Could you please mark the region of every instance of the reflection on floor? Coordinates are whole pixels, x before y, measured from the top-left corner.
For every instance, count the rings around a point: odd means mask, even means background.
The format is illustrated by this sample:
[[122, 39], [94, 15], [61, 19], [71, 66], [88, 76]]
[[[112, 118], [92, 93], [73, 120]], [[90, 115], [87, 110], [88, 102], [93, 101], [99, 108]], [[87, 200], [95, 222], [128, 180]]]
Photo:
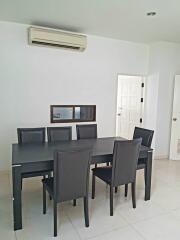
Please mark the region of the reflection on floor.
[[[132, 207], [130, 191], [127, 198], [124, 197], [124, 186], [120, 188], [117, 194], [114, 194], [114, 217], [109, 217], [109, 190], [103, 182], [97, 180], [97, 188], [95, 201], [90, 199], [90, 227], [85, 229], [84, 222], [82, 199], [77, 201], [77, 206], [73, 207], [71, 202], [67, 202], [59, 205], [58, 218], [58, 237], [55, 239], [68, 240], [81, 240], [85, 239], [100, 240], [151, 240], [180, 240], [180, 162], [176, 161], [160, 160], [155, 160], [153, 167], [152, 196], [150, 201], [146, 202], [143, 200], [144, 196], [144, 189], [143, 172], [138, 170], [137, 179], [137, 207], [134, 211]], [[42, 188], [40, 178], [26, 179], [23, 184], [23, 230], [13, 232], [12, 215], [11, 186], [9, 175], [0, 173], [0, 180], [0, 239], [13, 240], [39, 240], [54, 239], [53, 234], [52, 202], [48, 200], [47, 215], [42, 215]]]

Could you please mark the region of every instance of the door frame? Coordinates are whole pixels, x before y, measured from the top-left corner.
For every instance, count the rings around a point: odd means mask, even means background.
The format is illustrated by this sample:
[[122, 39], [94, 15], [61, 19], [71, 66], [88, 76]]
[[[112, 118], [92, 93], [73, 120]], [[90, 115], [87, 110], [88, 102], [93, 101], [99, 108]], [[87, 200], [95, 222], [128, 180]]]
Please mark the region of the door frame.
[[174, 161], [172, 160], [179, 161], [180, 161], [180, 159], [175, 156], [173, 151], [174, 149], [172, 151], [172, 145], [174, 144], [172, 138], [173, 140], [174, 134], [174, 132], [172, 128], [173, 128], [173, 118], [175, 117], [174, 114], [174, 108], [175, 92], [176, 80], [176, 76], [179, 76], [180, 78], [180, 74], [176, 74], [174, 75], [173, 90], [173, 94], [172, 105], [171, 120], [170, 138], [169, 151], [169, 160]]
[[[116, 83], [115, 85], [116, 89], [115, 106], [115, 127], [114, 132], [115, 130], [115, 136], [117, 136], [117, 107], [118, 103], [117, 105], [118, 89], [118, 77], [119, 75], [126, 76], [133, 76], [142, 77], [144, 85], [143, 89], [144, 89], [142, 93], [143, 102], [142, 107], [142, 119], [144, 119], [145, 115], [145, 111], [146, 99], [146, 83], [147, 75], [143, 74], [133, 74], [121, 73], [117, 73]], [[144, 126], [144, 122], [143, 120], [141, 125], [143, 128]]]

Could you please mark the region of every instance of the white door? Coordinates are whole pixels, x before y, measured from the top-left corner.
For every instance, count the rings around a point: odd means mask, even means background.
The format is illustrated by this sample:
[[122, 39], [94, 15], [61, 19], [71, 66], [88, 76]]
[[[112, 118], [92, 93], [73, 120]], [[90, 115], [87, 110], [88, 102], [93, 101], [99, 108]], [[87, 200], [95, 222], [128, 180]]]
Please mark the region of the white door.
[[170, 159], [175, 160], [180, 160], [180, 75], [176, 75], [175, 78], [174, 92], [173, 109], [172, 119], [171, 136], [170, 153]]
[[142, 126], [143, 118], [142, 119], [143, 114], [144, 98], [143, 99], [144, 87], [144, 82], [143, 84], [144, 78], [141, 76], [136, 76], [118, 75], [118, 84], [117, 103], [117, 107], [116, 128], [116, 136], [120, 136], [128, 139], [132, 139], [133, 134], [135, 125], [136, 126]]

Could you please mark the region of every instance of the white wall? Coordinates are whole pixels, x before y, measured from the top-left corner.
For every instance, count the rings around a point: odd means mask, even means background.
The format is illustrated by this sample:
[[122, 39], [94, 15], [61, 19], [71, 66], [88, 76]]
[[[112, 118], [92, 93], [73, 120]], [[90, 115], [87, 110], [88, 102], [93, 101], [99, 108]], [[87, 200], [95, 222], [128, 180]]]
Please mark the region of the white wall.
[[168, 157], [169, 155], [170, 136], [171, 130], [171, 121], [172, 109], [173, 97], [174, 79], [175, 75], [180, 73], [180, 44], [164, 42], [159, 42], [150, 45], [149, 58], [149, 76], [147, 82], [147, 87], [149, 95], [147, 93], [148, 100], [147, 98], [148, 106], [146, 109], [150, 115], [146, 116], [147, 122], [147, 126], [154, 126], [155, 132], [155, 155], [160, 158]]
[[[16, 127], [50, 126], [49, 108], [50, 104], [97, 104], [97, 112], [98, 136], [111, 136], [115, 135], [116, 85], [117, 87], [117, 74], [120, 73], [145, 75], [147, 73], [148, 61], [148, 46], [146, 45], [127, 42], [92, 36], [88, 36], [88, 46], [85, 52], [81, 53], [49, 48], [32, 47], [27, 44], [27, 26], [19, 24], [0, 22], [0, 95], [0, 170], [7, 169], [10, 167], [11, 157], [11, 143], [17, 141], [16, 132]], [[76, 135], [74, 130], [73, 136]]]

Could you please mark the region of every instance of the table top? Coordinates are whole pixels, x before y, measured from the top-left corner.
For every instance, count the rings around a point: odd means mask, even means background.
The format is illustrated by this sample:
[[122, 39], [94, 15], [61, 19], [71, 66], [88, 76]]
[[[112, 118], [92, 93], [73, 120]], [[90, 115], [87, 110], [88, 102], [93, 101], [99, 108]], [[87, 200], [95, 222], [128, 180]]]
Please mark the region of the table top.
[[[48, 143], [48, 142], [41, 144], [13, 144], [12, 147], [12, 163], [13, 165], [18, 164], [24, 164], [28, 163], [45, 161], [49, 161], [53, 160], [53, 154], [55, 150], [62, 150], [62, 151], [70, 149], [80, 148], [84, 148], [88, 147], [92, 148], [92, 156], [95, 157], [97, 156], [112, 155], [113, 153], [114, 140], [120, 140], [122, 141], [126, 139], [119, 137], [109, 137], [107, 138], [87, 139], [79, 140], [75, 140], [63, 142], [53, 143]], [[144, 146], [141, 146], [141, 148], [140, 152], [146, 152], [151, 151], [153, 150]]]

